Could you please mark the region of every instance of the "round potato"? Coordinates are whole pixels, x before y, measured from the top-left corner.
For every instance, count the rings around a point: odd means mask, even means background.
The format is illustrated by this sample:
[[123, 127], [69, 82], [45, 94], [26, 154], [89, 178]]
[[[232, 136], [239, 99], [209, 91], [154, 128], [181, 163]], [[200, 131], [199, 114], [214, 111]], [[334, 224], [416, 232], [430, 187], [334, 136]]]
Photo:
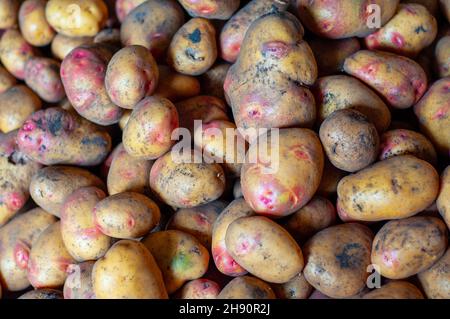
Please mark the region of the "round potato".
[[56, 34], [51, 44], [51, 50], [54, 56], [61, 60], [62, 60], [75, 48], [79, 46], [91, 44], [93, 41], [93, 37], [70, 37], [60, 34]]
[[369, 228], [360, 224], [352, 223], [341, 224], [324, 229], [312, 237], [306, 244], [303, 249], [305, 257], [305, 267], [303, 271], [306, 280], [316, 289], [330, 297], [335, 298], [344, 298], [353, 296], [360, 292], [365, 286], [368, 275], [367, 268], [370, 263], [370, 254], [373, 236]]
[[4, 67], [0, 65], [0, 94], [3, 93], [15, 85], [17, 82], [14, 76], [9, 73]]
[[427, 297], [431, 299], [450, 299], [450, 249], [447, 249], [446, 253], [432, 266], [426, 270], [418, 274], [419, 279]]
[[243, 276], [232, 279], [220, 292], [216, 299], [276, 299], [275, 294], [272, 289], [268, 284], [261, 280], [257, 278], [248, 276]]
[[18, 79], [23, 80], [25, 79], [25, 65], [28, 59], [35, 55], [35, 49], [29, 44], [26, 41], [21, 34], [19, 30], [15, 29], [9, 29], [1, 36], [0, 45], [0, 60], [4, 67], [13, 75]]
[[21, 32], [25, 40], [32, 45], [38, 47], [45, 46], [51, 43], [55, 35], [55, 32], [46, 20], [45, 9], [47, 2], [46, 0], [26, 0], [21, 5], [18, 18]]
[[95, 294], [93, 290], [92, 277], [92, 272], [95, 262], [96, 261], [87, 261], [82, 263], [70, 265], [68, 268], [68, 275], [64, 284], [63, 291], [64, 299], [96, 299]]
[[446, 223], [448, 228], [450, 229], [450, 166], [447, 167], [443, 172], [441, 176], [441, 185], [438, 197], [436, 201], [437, 207], [439, 212]]
[[119, 22], [123, 22], [129, 13], [142, 3], [146, 1], [147, 0], [116, 0], [115, 2], [116, 14], [119, 21]]
[[217, 97], [224, 100], [225, 98], [223, 87], [226, 75], [231, 65], [227, 63], [218, 63], [210, 68], [210, 69], [201, 76], [201, 81], [202, 93]]
[[450, 77], [450, 35], [448, 35], [441, 38], [436, 45], [435, 50], [435, 56], [437, 67], [438, 74], [440, 78], [446, 77]]
[[419, 289], [414, 285], [408, 282], [404, 281], [391, 281], [386, 284], [381, 287], [382, 288], [375, 289], [363, 295], [362, 299], [424, 299], [423, 295]]
[[239, 7], [240, 3], [240, 0], [230, 0], [226, 1], [216, 0], [179, 0], [180, 3], [188, 13], [191, 17], [200, 17], [210, 19], [228, 20], [232, 15]]
[[183, 287], [180, 292], [178, 296], [179, 299], [216, 299], [220, 292], [220, 286], [215, 282], [211, 280], [207, 279], [197, 279], [187, 282]]
[[0, 29], [6, 29], [11, 28], [15, 26], [17, 22], [18, 13], [20, 5], [20, 0], [4, 0], [0, 1]]
[[280, 299], [308, 299], [312, 292], [313, 288], [307, 281], [304, 276], [303, 273], [299, 273], [299, 274], [289, 281], [283, 284], [279, 284], [273, 285], [273, 289], [276, 295]]
[[374, 239], [372, 248], [371, 259], [373, 264], [378, 265], [380, 274], [386, 278], [395, 279], [403, 279], [414, 275], [429, 268], [444, 254], [447, 247], [447, 230], [445, 225], [439, 218], [424, 216], [420, 216], [397, 220], [389, 221], [379, 230]]
[[18, 299], [47, 299], [51, 300], [58, 299], [64, 299], [63, 293], [59, 290], [46, 288], [41, 288], [43, 289], [37, 289], [29, 291], [18, 297]]

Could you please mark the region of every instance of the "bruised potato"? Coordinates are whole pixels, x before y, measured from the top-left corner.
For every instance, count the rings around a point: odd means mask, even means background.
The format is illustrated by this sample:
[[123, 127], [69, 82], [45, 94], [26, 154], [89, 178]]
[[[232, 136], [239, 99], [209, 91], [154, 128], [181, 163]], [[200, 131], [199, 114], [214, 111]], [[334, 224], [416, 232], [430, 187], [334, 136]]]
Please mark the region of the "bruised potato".
[[268, 284], [261, 280], [257, 278], [249, 276], [240, 276], [232, 280], [222, 289], [220, 293], [217, 297], [217, 299], [276, 299], [275, 294], [272, 289]]
[[450, 249], [447, 249], [446, 253], [435, 263], [431, 267], [417, 275], [427, 297], [431, 299], [450, 299]]
[[422, 292], [414, 285], [406, 281], [394, 280], [396, 281], [391, 281], [385, 284], [379, 288], [373, 290], [363, 295], [362, 299], [424, 299]]
[[45, 12], [46, 0], [26, 0], [21, 5], [18, 18], [21, 32], [26, 41], [32, 45], [38, 47], [45, 46], [51, 43], [56, 33], [46, 20]]
[[439, 212], [446, 223], [448, 228], [450, 229], [450, 166], [447, 167], [443, 172], [441, 176], [441, 185], [438, 197], [436, 201], [437, 207]]
[[79, 46], [84, 45], [90, 44], [94, 41], [92, 37], [70, 37], [60, 34], [56, 34], [51, 44], [51, 50], [54, 56], [58, 58], [59, 60], [63, 60], [73, 49]]
[[13, 75], [20, 80], [24, 80], [25, 76], [25, 64], [29, 58], [35, 56], [35, 49], [29, 44], [26, 41], [21, 34], [19, 30], [15, 29], [9, 29], [1, 36], [0, 45], [0, 60], [4, 67]]
[[184, 285], [180, 292], [178, 296], [179, 299], [216, 299], [220, 291], [220, 286], [215, 282], [211, 280], [207, 279], [201, 279], [197, 279], [190, 281]]
[[232, 15], [238, 8], [240, 4], [240, 0], [230, 0], [226, 1], [216, 0], [179, 0], [180, 3], [189, 14], [190, 16], [195, 17], [200, 17], [210, 19], [228, 20]]
[[87, 261], [82, 263], [70, 265], [68, 268], [68, 275], [64, 284], [63, 291], [64, 299], [95, 299], [95, 294], [93, 290], [92, 279], [92, 272], [95, 261]]

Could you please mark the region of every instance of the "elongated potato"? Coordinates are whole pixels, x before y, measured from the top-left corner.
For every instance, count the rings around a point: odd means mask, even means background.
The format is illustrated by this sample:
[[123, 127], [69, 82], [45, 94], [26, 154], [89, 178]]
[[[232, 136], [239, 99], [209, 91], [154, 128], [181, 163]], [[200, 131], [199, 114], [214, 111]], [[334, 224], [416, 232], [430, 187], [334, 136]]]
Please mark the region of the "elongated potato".
[[439, 177], [436, 171], [430, 164], [411, 155], [401, 155], [379, 162], [355, 174], [345, 177], [339, 182], [337, 208], [339, 214], [359, 221], [376, 221], [390, 219], [401, 219], [417, 214], [432, 204], [436, 198], [439, 187]]
[[436, 201], [437, 207], [439, 212], [446, 223], [448, 228], [450, 229], [450, 166], [448, 166], [444, 171], [441, 176], [441, 184], [439, 193], [438, 197]]
[[304, 276], [303, 273], [299, 273], [299, 274], [289, 281], [285, 283], [281, 284], [272, 285], [272, 287], [275, 292], [276, 296], [280, 299], [308, 299], [312, 292], [313, 288], [307, 281]]
[[276, 299], [275, 294], [272, 289], [268, 284], [261, 280], [257, 278], [249, 276], [242, 276], [233, 279], [225, 286], [217, 297], [217, 299]]
[[450, 249], [447, 249], [446, 253], [432, 266], [426, 270], [418, 274], [418, 277], [427, 297], [431, 299], [450, 299]]
[[14, 86], [17, 82], [14, 76], [9, 73], [3, 66], [0, 66], [0, 94], [6, 91], [10, 88]]
[[406, 281], [394, 280], [396, 281], [391, 281], [384, 285], [379, 288], [373, 290], [363, 296], [363, 299], [424, 299], [422, 292], [414, 285]]
[[51, 43], [56, 33], [46, 20], [45, 9], [47, 2], [46, 0], [26, 0], [21, 4], [18, 19], [21, 32], [26, 41], [32, 45], [38, 47], [45, 46]]
[[188, 98], [194, 97], [200, 94], [200, 83], [198, 79], [194, 77], [182, 74], [175, 72], [168, 67], [163, 65], [158, 65], [160, 76], [159, 84], [154, 94], [168, 99], [174, 102]]
[[17, 22], [17, 18], [20, 5], [20, 0], [4, 0], [0, 2], [0, 29], [7, 29], [15, 26]]
[[13, 75], [19, 80], [23, 80], [25, 77], [25, 65], [28, 59], [34, 56], [36, 52], [34, 48], [29, 44], [25, 40], [17, 29], [8, 29], [2, 36], [0, 42], [0, 60], [4, 67]]
[[95, 262], [96, 261], [87, 261], [82, 263], [70, 265], [68, 268], [68, 275], [64, 284], [63, 291], [64, 299], [96, 299], [95, 294], [93, 290], [92, 279], [92, 272]]
[[60, 34], [56, 34], [51, 44], [51, 50], [54, 56], [58, 58], [59, 60], [63, 60], [73, 49], [79, 46], [84, 45], [90, 44], [94, 41], [92, 37], [70, 37]]
[[216, 0], [179, 0], [180, 3], [189, 14], [190, 16], [195, 17], [200, 17], [210, 19], [228, 20], [232, 15], [239, 7], [240, 3], [240, 0], [230, 0], [226, 1]]
[[219, 285], [215, 282], [211, 280], [207, 279], [195, 279], [185, 284], [178, 295], [178, 299], [216, 299], [221, 290]]

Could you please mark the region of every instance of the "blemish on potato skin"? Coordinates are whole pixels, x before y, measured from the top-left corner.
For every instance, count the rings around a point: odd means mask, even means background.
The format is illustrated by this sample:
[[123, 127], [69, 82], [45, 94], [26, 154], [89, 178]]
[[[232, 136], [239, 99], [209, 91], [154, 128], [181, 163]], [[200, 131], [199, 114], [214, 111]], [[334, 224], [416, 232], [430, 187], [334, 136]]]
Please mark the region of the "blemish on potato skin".
[[188, 39], [193, 43], [197, 43], [201, 42], [201, 31], [197, 27], [193, 32], [188, 35]]

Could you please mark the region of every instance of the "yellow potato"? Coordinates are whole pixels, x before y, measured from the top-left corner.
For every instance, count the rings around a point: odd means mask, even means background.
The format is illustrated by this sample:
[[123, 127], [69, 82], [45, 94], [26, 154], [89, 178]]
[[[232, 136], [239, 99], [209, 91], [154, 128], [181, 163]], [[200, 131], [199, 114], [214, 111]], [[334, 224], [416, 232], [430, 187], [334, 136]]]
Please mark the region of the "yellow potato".
[[418, 274], [419, 279], [427, 297], [431, 299], [450, 299], [450, 249], [447, 249], [446, 253], [432, 266], [426, 270]]
[[38, 47], [45, 46], [51, 43], [55, 35], [55, 32], [46, 20], [45, 12], [46, 0], [26, 0], [21, 5], [19, 13], [19, 24], [21, 32], [26, 41], [32, 45]]
[[205, 279], [197, 279], [187, 282], [183, 287], [179, 293], [178, 296], [179, 299], [216, 299], [219, 293], [220, 293], [220, 289], [219, 285], [215, 282], [211, 280]]
[[442, 77], [441, 78], [450, 76], [450, 35], [448, 35], [441, 38], [436, 45], [435, 52], [435, 56], [439, 77]]
[[217, 299], [276, 299], [275, 294], [272, 289], [268, 284], [261, 280], [257, 278], [248, 276], [242, 276], [233, 279], [225, 286], [217, 297]]
[[56, 299], [64, 299], [63, 294], [60, 290], [45, 288], [41, 288], [43, 289], [37, 289], [29, 291], [26, 293], [18, 297], [18, 299], [45, 299], [49, 300]]
[[9, 29], [1, 36], [0, 45], [0, 60], [4, 67], [13, 75], [20, 80], [24, 80], [25, 76], [25, 65], [28, 59], [35, 55], [35, 49], [29, 44], [25, 40], [22, 36], [19, 30], [15, 29]]
[[404, 281], [391, 281], [386, 284], [384, 284], [381, 288], [375, 289], [368, 293], [362, 296], [363, 299], [424, 299], [423, 295], [419, 289], [414, 285], [408, 282]]
[[15, 85], [17, 81], [16, 81], [15, 77], [8, 72], [4, 67], [0, 65], [0, 94], [6, 91], [10, 88]]
[[15, 26], [17, 22], [17, 18], [20, 5], [20, 0], [3, 0], [1, 1], [0, 2], [0, 29], [7, 29]]
[[54, 38], [51, 44], [51, 50], [54, 56], [61, 60], [62, 60], [75, 48], [79, 46], [84, 45], [90, 44], [94, 41], [92, 37], [69, 37], [58, 33]]
[[439, 212], [446, 223], [448, 228], [450, 229], [450, 166], [448, 166], [444, 171], [441, 176], [441, 185], [438, 197], [436, 201], [437, 207]]
[[313, 288], [307, 281], [304, 276], [303, 273], [299, 273], [299, 274], [289, 281], [283, 284], [272, 285], [274, 291], [276, 295], [279, 299], [306, 299], [312, 294]]

